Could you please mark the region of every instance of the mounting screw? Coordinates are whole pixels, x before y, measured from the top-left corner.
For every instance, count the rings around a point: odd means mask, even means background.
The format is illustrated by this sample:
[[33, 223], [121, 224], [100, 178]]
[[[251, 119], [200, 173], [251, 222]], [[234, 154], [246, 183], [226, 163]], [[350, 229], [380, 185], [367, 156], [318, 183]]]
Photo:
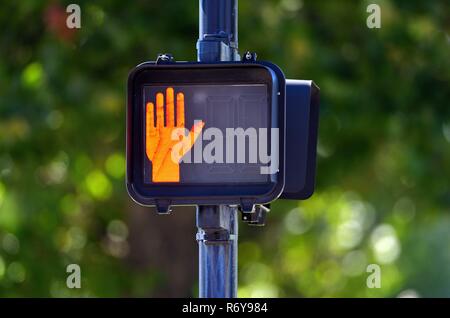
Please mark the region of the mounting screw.
[[158, 54], [156, 62], [157, 64], [162, 63], [169, 63], [174, 61], [174, 58], [172, 54], [166, 53], [162, 53], [164, 54]]
[[257, 54], [253, 52], [247, 51], [244, 55], [244, 60], [248, 62], [255, 62], [257, 58]]

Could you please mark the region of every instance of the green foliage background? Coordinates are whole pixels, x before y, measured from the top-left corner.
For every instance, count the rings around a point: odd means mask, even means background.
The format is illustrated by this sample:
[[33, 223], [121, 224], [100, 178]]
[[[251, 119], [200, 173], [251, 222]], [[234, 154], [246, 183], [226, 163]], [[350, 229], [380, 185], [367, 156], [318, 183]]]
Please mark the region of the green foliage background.
[[[289, 78], [313, 79], [321, 87], [321, 103], [317, 190], [312, 198], [303, 202], [276, 201], [264, 229], [241, 226], [239, 266], [240, 296], [344, 297], [450, 296], [450, 53], [450, 7], [448, 1], [387, 1], [241, 0], [239, 6], [239, 38], [241, 50], [256, 51], [260, 59], [273, 61], [281, 67]], [[139, 62], [154, 59], [159, 52], [171, 52], [179, 60], [195, 60], [198, 25], [198, 2], [193, 0], [109, 1], [77, 1], [82, 10], [82, 28], [74, 33], [65, 30], [65, 7], [73, 1], [2, 1], [0, 11], [0, 297], [29, 296], [154, 296], [167, 283], [159, 273], [163, 268], [136, 269], [127, 258], [129, 230], [126, 216], [134, 207], [128, 198], [124, 184], [125, 85], [128, 71]], [[71, 291], [65, 287], [66, 266], [71, 263], [81, 264], [83, 288]], [[382, 7], [382, 29], [367, 29], [366, 6], [373, 1]], [[367, 289], [367, 264], [381, 265], [382, 285], [380, 289]], [[195, 296], [196, 277], [192, 277], [192, 291], [178, 296]]]

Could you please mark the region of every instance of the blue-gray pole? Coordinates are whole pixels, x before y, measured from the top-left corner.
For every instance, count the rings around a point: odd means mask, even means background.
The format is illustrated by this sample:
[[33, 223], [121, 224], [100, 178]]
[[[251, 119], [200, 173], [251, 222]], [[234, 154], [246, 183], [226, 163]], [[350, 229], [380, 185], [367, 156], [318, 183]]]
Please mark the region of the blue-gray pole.
[[199, 247], [199, 297], [204, 298], [233, 298], [237, 296], [237, 237], [238, 233], [237, 218], [237, 208], [224, 205], [218, 206], [199, 206], [197, 209], [197, 226], [198, 228], [197, 239]]
[[[237, 216], [238, 212], [237, 207], [222, 205], [218, 206], [197, 206], [197, 239], [199, 247], [199, 297], [206, 298], [231, 298], [237, 296], [237, 243], [238, 229]], [[197, 43], [198, 61], [203, 62], [234, 61], [241, 60], [238, 53], [237, 16], [238, 0], [199, 0], [199, 39]]]
[[197, 43], [198, 57], [198, 61], [205, 62], [232, 61], [237, 61], [241, 59], [238, 53], [238, 0], [199, 0], [199, 39]]

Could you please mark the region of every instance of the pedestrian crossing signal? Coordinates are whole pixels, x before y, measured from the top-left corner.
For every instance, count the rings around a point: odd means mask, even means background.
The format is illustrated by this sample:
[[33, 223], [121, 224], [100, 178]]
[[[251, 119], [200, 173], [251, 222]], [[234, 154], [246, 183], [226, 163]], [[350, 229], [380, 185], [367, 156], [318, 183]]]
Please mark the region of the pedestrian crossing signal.
[[127, 185], [129, 193], [136, 202], [148, 206], [155, 206], [161, 211], [166, 211], [171, 205], [239, 205], [243, 211], [252, 211], [255, 205], [269, 203], [277, 198], [294, 199], [304, 199], [310, 196], [314, 189], [315, 161], [318, 114], [318, 88], [310, 81], [286, 81], [282, 72], [276, 65], [266, 62], [222, 62], [214, 64], [178, 62], [165, 63], [146, 62], [136, 67], [130, 74], [128, 83], [127, 130]]

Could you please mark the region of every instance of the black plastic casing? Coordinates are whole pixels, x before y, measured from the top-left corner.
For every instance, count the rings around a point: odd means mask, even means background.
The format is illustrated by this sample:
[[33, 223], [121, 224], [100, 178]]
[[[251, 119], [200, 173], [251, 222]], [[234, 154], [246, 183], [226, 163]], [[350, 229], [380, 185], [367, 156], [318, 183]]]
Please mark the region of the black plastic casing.
[[317, 139], [319, 120], [319, 95], [320, 91], [313, 81], [307, 80], [292, 80], [288, 79], [286, 82], [286, 119], [286, 168], [285, 187], [280, 199], [303, 200], [307, 199], [313, 194], [315, 186], [316, 158]]
[[[127, 172], [126, 180], [128, 193], [136, 203], [146, 206], [156, 206], [159, 212], [167, 212], [171, 206], [182, 205], [239, 205], [243, 211], [252, 211], [255, 204], [266, 204], [278, 198], [283, 192], [285, 180], [285, 130], [286, 81], [283, 73], [276, 65], [266, 62], [221, 62], [212, 64], [197, 62], [171, 62], [159, 64], [152, 62], [146, 62], [139, 65], [130, 72], [128, 79], [127, 118], [127, 138], [126, 142]], [[247, 184], [219, 185], [185, 185], [181, 183], [171, 184], [154, 184], [150, 186], [142, 181], [143, 172], [144, 144], [143, 140], [144, 132], [143, 121], [144, 111], [142, 106], [143, 96], [143, 87], [147, 85], [175, 85], [212, 84], [267, 84], [269, 88], [271, 128], [279, 128], [279, 171], [270, 177], [270, 182], [264, 185]]]

